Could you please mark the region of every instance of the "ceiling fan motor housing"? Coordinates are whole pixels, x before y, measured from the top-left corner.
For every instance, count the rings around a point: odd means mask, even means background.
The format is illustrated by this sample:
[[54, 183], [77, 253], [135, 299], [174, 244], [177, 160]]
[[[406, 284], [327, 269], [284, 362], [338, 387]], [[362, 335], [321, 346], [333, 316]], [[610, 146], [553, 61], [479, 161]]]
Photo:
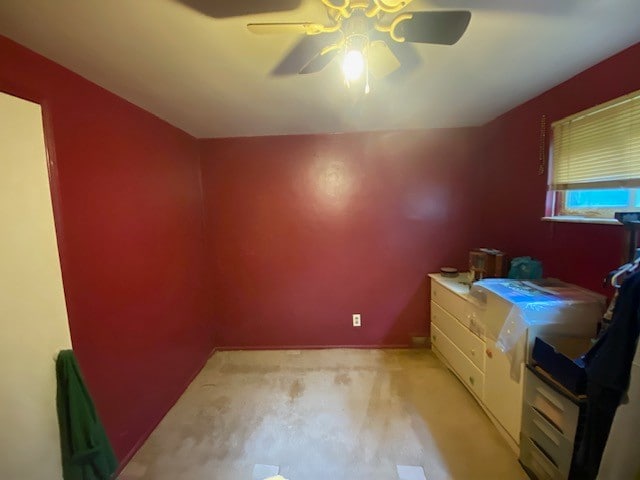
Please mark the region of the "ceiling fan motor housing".
[[344, 34], [345, 44], [345, 52], [352, 50], [356, 50], [366, 54], [369, 42], [369, 32], [371, 29], [371, 20], [365, 16], [365, 9], [355, 9], [349, 18], [344, 19], [342, 26], [342, 30]]

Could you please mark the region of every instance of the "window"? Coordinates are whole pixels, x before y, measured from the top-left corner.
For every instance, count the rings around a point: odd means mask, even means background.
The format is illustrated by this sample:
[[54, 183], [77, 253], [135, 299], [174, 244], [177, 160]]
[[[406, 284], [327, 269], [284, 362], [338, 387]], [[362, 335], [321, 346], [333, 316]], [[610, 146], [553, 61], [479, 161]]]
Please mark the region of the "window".
[[562, 192], [558, 207], [558, 213], [565, 216], [580, 217], [613, 218], [613, 214], [617, 211], [632, 210], [637, 210], [640, 205], [640, 189], [631, 189], [619, 188], [616, 189], [569, 190]]
[[630, 94], [563, 119], [552, 125], [553, 135], [552, 166], [549, 179], [550, 201], [550, 214], [555, 217], [612, 218], [615, 211], [636, 210], [640, 207], [640, 90]]

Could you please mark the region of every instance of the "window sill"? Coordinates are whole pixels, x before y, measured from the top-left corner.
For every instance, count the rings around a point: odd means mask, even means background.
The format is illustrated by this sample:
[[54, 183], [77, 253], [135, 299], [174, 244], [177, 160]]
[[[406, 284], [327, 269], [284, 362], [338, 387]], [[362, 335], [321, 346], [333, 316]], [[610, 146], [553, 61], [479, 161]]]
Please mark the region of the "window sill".
[[550, 217], [542, 217], [542, 221], [569, 223], [595, 224], [610, 225], [616, 225], [621, 226], [622, 224], [615, 219], [603, 218], [595, 218], [572, 216], [552, 216]]

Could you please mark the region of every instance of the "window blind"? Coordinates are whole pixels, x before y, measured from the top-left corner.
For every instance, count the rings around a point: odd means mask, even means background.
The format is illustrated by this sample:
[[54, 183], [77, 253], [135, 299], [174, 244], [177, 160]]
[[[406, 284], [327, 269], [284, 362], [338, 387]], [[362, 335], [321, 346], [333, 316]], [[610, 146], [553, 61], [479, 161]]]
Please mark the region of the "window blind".
[[549, 189], [554, 190], [594, 189], [611, 188], [640, 188], [640, 90], [552, 123], [553, 139], [553, 161]]

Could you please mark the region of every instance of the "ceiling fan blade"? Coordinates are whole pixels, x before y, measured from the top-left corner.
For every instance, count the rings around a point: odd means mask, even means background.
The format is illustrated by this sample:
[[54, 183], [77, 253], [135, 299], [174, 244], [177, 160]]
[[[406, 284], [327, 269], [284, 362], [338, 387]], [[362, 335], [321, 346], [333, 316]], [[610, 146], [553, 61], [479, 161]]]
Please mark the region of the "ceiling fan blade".
[[227, 18], [239, 16], [294, 10], [300, 6], [302, 0], [272, 0], [268, 1], [260, 0], [227, 1], [215, 0], [177, 0], [177, 1], [194, 10], [208, 16], [215, 18]]
[[400, 21], [396, 26], [393, 32], [394, 36], [400, 37], [404, 38], [406, 42], [425, 43], [447, 45], [453, 45], [460, 39], [466, 30], [471, 18], [471, 11], [434, 11], [432, 12], [410, 12], [411, 18]]
[[247, 27], [250, 32], [257, 34], [279, 34], [283, 33], [298, 34], [307, 34], [321, 33], [325, 27], [320, 24], [308, 22], [288, 23], [290, 22], [283, 22], [279, 23], [251, 23], [247, 24]]
[[379, 41], [384, 41], [391, 52], [396, 56], [400, 63], [400, 68], [387, 75], [386, 80], [393, 81], [400, 80], [421, 66], [422, 60], [415, 45], [406, 42], [400, 43], [394, 41], [390, 38], [388, 33], [373, 31], [370, 37], [372, 42]]
[[382, 78], [392, 73], [400, 67], [400, 62], [394, 53], [390, 50], [385, 41], [378, 40], [373, 42], [369, 45], [368, 56], [368, 67], [370, 72], [377, 78]]
[[327, 45], [337, 43], [340, 39], [342, 35], [338, 32], [337, 32], [302, 37], [280, 62], [275, 67], [271, 72], [271, 75], [279, 76], [292, 75], [296, 75], [309, 63], [309, 59], [312, 58]]
[[335, 58], [339, 51], [338, 47], [324, 52], [322, 51], [318, 52], [299, 72], [301, 74], [306, 74], [317, 73], [323, 69]]

